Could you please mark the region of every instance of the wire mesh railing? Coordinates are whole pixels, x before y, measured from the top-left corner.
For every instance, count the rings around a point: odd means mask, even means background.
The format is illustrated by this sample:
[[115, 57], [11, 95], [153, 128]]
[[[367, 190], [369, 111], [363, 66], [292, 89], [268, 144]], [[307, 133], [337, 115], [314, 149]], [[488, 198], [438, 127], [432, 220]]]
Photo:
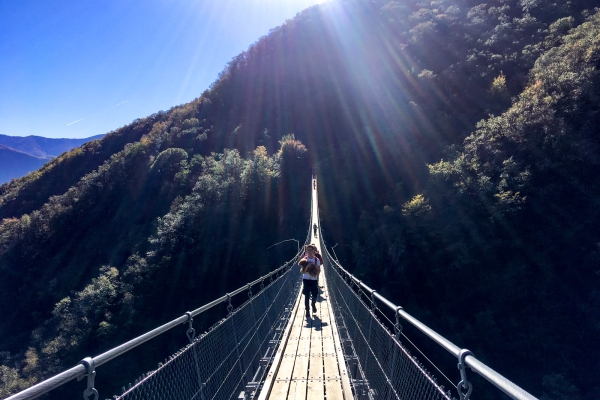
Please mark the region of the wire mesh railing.
[[[187, 335], [191, 343], [160, 365], [157, 370], [144, 374], [120, 396], [113, 398], [134, 399], [171, 399], [176, 398], [219, 399], [230, 398], [232, 391], [244, 390], [256, 380], [264, 369], [262, 365], [276, 343], [277, 332], [285, 322], [286, 314], [299, 289], [299, 282], [290, 271], [302, 254], [301, 249], [293, 259], [266, 275], [230, 293], [132, 340], [95, 357], [86, 357], [78, 365], [5, 399], [14, 400], [35, 399], [73, 380], [87, 378], [87, 387], [84, 392], [84, 398], [97, 400], [99, 395], [94, 383], [97, 367], [182, 324], [188, 323]], [[227, 303], [228, 315], [203, 334], [196, 337], [192, 323], [194, 317], [222, 303]], [[248, 292], [248, 300], [234, 310], [230, 298]], [[181, 375], [175, 380], [173, 372], [178, 368]], [[186, 368], [181, 368], [184, 360], [189, 362]], [[151, 386], [156, 390], [150, 394]], [[254, 288], [256, 295], [251, 292]]]
[[168, 360], [155, 371], [141, 377], [139, 381], [116, 398], [126, 400], [151, 399], [228, 399], [235, 398], [243, 391], [249, 400], [258, 389], [263, 376], [279, 341], [279, 335], [285, 326], [299, 288], [299, 282], [288, 268], [282, 277], [263, 289], [259, 295], [253, 296], [249, 292], [250, 300], [235, 310], [229, 307], [229, 315]]
[[[281, 340], [281, 336], [290, 317], [294, 302], [298, 294], [301, 281], [290, 271], [305, 251], [303, 245], [294, 258], [285, 265], [281, 271], [281, 276], [267, 287], [261, 284], [261, 292], [254, 296], [248, 284], [249, 300], [234, 310], [230, 302], [228, 306], [229, 315], [198, 338], [190, 338], [191, 343], [172, 356], [155, 371], [143, 375], [129, 388], [123, 388], [123, 395], [113, 397], [120, 400], [165, 399], [216, 400], [238, 398], [249, 400], [256, 398], [273, 357]], [[311, 239], [310, 222], [309, 218], [309, 229], [304, 245], [308, 244]]]
[[373, 308], [373, 304], [367, 305], [358, 293], [349, 286], [336, 269], [336, 265], [322, 243], [325, 255], [325, 266], [329, 272], [327, 281], [330, 298], [330, 302], [333, 307], [342, 346], [356, 399], [392, 399], [414, 400], [434, 399], [453, 400], [452, 393], [445, 391], [444, 386], [438, 384], [436, 379], [410, 352], [399, 340], [377, 317]]
[[[403, 335], [401, 321], [406, 321], [457, 358], [461, 379], [455, 387], [460, 400], [469, 399], [473, 388], [466, 375], [467, 368], [473, 370], [513, 399], [528, 400], [537, 400], [536, 398], [474, 357], [470, 351], [458, 347], [379, 294], [347, 271], [331, 255], [327, 250], [321, 236], [321, 245], [325, 258], [325, 266], [329, 272], [327, 282], [336, 320], [349, 370], [352, 374], [355, 393], [357, 398], [373, 399], [453, 399], [452, 391], [445, 391], [444, 386], [439, 384], [434, 376], [410, 352], [400, 340]], [[378, 308], [378, 304], [394, 313], [396, 321], [390, 321]], [[379, 318], [387, 319], [388, 324], [383, 323]]]

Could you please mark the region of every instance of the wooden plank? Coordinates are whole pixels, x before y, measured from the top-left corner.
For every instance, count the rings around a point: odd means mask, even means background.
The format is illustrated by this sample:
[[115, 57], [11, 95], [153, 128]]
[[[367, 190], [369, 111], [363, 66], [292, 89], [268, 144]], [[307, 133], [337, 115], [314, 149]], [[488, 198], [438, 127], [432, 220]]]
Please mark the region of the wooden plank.
[[269, 397], [269, 398], [278, 399], [284, 399], [288, 398], [288, 394], [290, 387], [290, 382], [288, 381], [275, 381], [270, 392]]
[[[306, 400], [307, 384], [307, 379], [302, 379], [300, 380], [295, 380], [291, 382], [289, 394], [287, 398], [289, 400]], [[279, 398], [274, 397], [275, 400]]]
[[308, 378], [313, 380], [318, 379], [324, 379], [323, 364], [323, 356], [311, 354], [309, 362], [308, 374]]
[[322, 338], [320, 328], [320, 321], [315, 321], [315, 323], [311, 335], [311, 347], [310, 351], [311, 357], [316, 356], [322, 356], [323, 352], [322, 347]]
[[307, 400], [323, 400], [325, 396], [324, 383], [322, 379], [317, 380], [309, 379], [307, 387]]
[[339, 370], [337, 357], [334, 353], [330, 355], [324, 355], [323, 360], [325, 379], [341, 379]]
[[292, 379], [297, 380], [302, 379], [306, 380], [308, 376], [309, 356], [305, 355], [298, 355], [295, 362], [294, 369], [292, 375]]
[[268, 398], [277, 399], [300, 399], [305, 400], [306, 392], [310, 348], [312, 332], [312, 320], [307, 323], [301, 305], [303, 301], [302, 295], [300, 293], [297, 302], [297, 310], [295, 317], [291, 322], [291, 328], [289, 332], [289, 338], [283, 351], [284, 355], [281, 360], [278, 372], [271, 393]]
[[341, 379], [325, 379], [326, 400], [344, 400], [341, 383]]
[[333, 331], [331, 327], [331, 321], [328, 321], [327, 324], [322, 327], [322, 336], [325, 337], [333, 337]]
[[332, 338], [334, 335], [333, 331], [331, 327], [331, 321], [327, 321], [326, 324], [324, 321], [322, 328], [321, 333], [323, 337], [327, 337]]
[[325, 355], [336, 354], [336, 351], [333, 337], [323, 337], [323, 354]]
[[292, 374], [295, 367], [298, 348], [303, 327], [303, 323], [301, 313], [297, 311], [294, 320], [290, 321], [292, 327], [289, 333], [289, 338], [283, 351], [284, 355], [281, 361], [272, 392], [268, 398], [281, 399], [288, 398], [289, 394], [294, 394], [296, 390], [296, 385], [292, 380]]
[[290, 380], [292, 377], [292, 371], [293, 371], [296, 359], [295, 353], [290, 355], [284, 355], [282, 360], [278, 371], [276, 376], [276, 380]]
[[300, 333], [300, 339], [298, 347], [297, 354], [308, 355], [310, 352], [310, 348], [312, 329], [311, 330], [312, 321], [309, 322], [305, 321]]
[[297, 354], [297, 351], [299, 343], [299, 339], [293, 340], [290, 339], [288, 342], [286, 347], [284, 351], [284, 355], [293, 355]]
[[[328, 306], [329, 310], [329, 320], [331, 323], [331, 328], [333, 335], [334, 345], [336, 352], [338, 368], [340, 373], [341, 381], [342, 392], [344, 400], [349, 400], [353, 399], [348, 372], [346, 368], [345, 360], [343, 354], [340, 342], [339, 335], [332, 308]], [[326, 275], [327, 274], [323, 273], [323, 281], [327, 289], [326, 279]]]
[[297, 339], [300, 337], [300, 333], [302, 328], [301, 320], [300, 323], [295, 320], [293, 322], [292, 328], [289, 335], [290, 339]]
[[301, 338], [299, 342], [298, 348], [296, 354], [300, 355], [304, 355], [308, 356], [310, 353], [310, 338]]
[[[275, 378], [285, 354], [284, 352], [288, 342], [290, 333], [293, 325], [292, 321], [296, 319], [300, 302], [301, 293], [297, 296], [288, 324], [284, 330], [279, 347], [274, 355], [272, 363], [263, 385], [263, 389], [259, 395], [258, 400], [265, 400], [269, 397], [271, 392], [274, 388]], [[285, 382], [279, 382], [276, 388], [278, 395], [274, 394], [272, 398], [285, 398], [287, 394], [287, 389], [289, 389], [289, 384], [286, 385]], [[283, 391], [286, 394], [282, 396]]]

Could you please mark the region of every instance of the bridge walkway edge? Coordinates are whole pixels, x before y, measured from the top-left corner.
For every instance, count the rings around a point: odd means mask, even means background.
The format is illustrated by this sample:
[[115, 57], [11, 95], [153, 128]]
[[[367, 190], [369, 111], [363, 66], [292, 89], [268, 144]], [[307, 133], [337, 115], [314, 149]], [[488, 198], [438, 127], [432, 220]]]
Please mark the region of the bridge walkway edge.
[[[301, 307], [303, 293], [298, 294], [288, 323], [281, 338], [281, 343], [275, 355], [259, 396], [257, 400], [278, 399], [303, 400], [323, 399], [332, 400], [349, 400], [353, 399], [350, 381], [332, 308], [330, 305], [325, 266], [323, 267], [319, 279], [319, 296], [317, 300], [317, 313], [313, 313], [312, 318], [307, 318]], [[312, 221], [318, 225], [318, 209], [316, 180], [312, 180]], [[321, 253], [320, 228], [314, 236], [316, 246]]]

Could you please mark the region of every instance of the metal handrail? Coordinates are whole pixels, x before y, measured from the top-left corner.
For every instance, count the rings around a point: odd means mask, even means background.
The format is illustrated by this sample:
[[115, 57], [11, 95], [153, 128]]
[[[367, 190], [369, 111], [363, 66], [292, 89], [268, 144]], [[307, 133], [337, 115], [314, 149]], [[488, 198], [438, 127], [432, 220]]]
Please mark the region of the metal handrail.
[[[274, 275], [292, 266], [295, 260], [302, 254], [302, 249], [293, 259], [287, 262], [282, 266], [272, 271], [258, 279], [243, 286], [201, 307], [150, 331], [127, 342], [92, 358], [91, 359], [95, 368], [121, 355], [183, 323], [187, 322], [192, 318], [212, 308], [217, 305], [228, 301], [234, 296], [246, 291], [253, 286], [262, 282]], [[80, 379], [86, 376], [87, 368], [81, 363], [73, 367], [5, 399], [6, 400], [17, 400], [34, 399], [57, 388], [74, 379]]]
[[[330, 254], [325, 246], [322, 246], [330, 262], [341, 272], [365, 290], [370, 295], [375, 298], [420, 331], [426, 335], [443, 348], [458, 358], [464, 350], [454, 344], [409, 314], [401, 307], [396, 305], [381, 295], [343, 268]], [[479, 360], [469, 353], [468, 355], [464, 356], [464, 362], [469, 367], [513, 399], [524, 400], [538, 400], [538, 399]]]
[[[287, 262], [282, 266], [258, 279], [243, 286], [238, 289], [176, 319], [97, 356], [92, 358], [86, 358], [77, 365], [5, 399], [6, 400], [17, 400], [34, 399], [57, 388], [74, 379], [81, 379], [87, 375], [87, 369], [83, 362], [85, 360], [91, 363], [95, 368], [119, 356], [181, 324], [219, 304], [228, 301], [234, 296], [248, 290], [253, 286], [264, 281], [274, 275], [291, 266], [304, 251], [303, 246], [293, 259]], [[305, 244], [309, 243], [311, 236], [311, 219], [309, 216], [309, 229]], [[312, 195], [311, 197], [311, 209], [312, 207]]]

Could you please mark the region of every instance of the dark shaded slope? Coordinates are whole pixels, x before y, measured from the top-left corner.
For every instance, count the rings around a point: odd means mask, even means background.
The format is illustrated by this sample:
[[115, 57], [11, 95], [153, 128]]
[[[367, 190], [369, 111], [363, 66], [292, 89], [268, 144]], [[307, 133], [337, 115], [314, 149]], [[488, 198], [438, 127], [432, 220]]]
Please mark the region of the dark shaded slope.
[[541, 52], [559, 43], [562, 35], [584, 19], [583, 9], [593, 6], [592, 2], [567, 3], [560, 7], [549, 4], [523, 4], [514, 0], [482, 3], [439, 1], [432, 3], [381, 1], [377, 2], [345, 1], [309, 9], [259, 41], [229, 64], [217, 82], [205, 93], [202, 114], [213, 133], [209, 138], [214, 148], [235, 147], [248, 152], [260, 143], [276, 149], [277, 132], [292, 132], [311, 149], [315, 161], [333, 160], [325, 169], [336, 172], [328, 190], [338, 190], [339, 180], [350, 180], [342, 192], [349, 209], [330, 204], [328, 216], [340, 222], [331, 225], [340, 234], [357, 223], [361, 210], [354, 207], [379, 208], [391, 201], [409, 200], [414, 190], [424, 184], [428, 172], [426, 164], [443, 158], [447, 145], [460, 144], [482, 118], [505, 110], [524, 87], [529, 70]]
[[[375, 212], [358, 208], [357, 230], [331, 237], [340, 243], [335, 252], [362, 278], [387, 293], [457, 344], [466, 346], [499, 371], [534, 393], [548, 399], [596, 399], [600, 390], [598, 384], [600, 348], [595, 344], [598, 331], [600, 240], [597, 228], [600, 221], [600, 189], [597, 173], [600, 163], [600, 140], [596, 127], [600, 122], [598, 107], [600, 89], [600, 15], [596, 14], [555, 42], [557, 46], [542, 53], [530, 73], [528, 85], [508, 110], [498, 116], [481, 121], [474, 132], [444, 160], [430, 166], [430, 180], [414, 197], [400, 186], [389, 192], [385, 203]], [[348, 199], [324, 184], [324, 202], [339, 205]], [[494, 390], [477, 387], [484, 398], [503, 398]], [[344, 185], [355, 188], [356, 184], [347, 180]], [[335, 220], [331, 221], [342, 226], [345, 221]]]

